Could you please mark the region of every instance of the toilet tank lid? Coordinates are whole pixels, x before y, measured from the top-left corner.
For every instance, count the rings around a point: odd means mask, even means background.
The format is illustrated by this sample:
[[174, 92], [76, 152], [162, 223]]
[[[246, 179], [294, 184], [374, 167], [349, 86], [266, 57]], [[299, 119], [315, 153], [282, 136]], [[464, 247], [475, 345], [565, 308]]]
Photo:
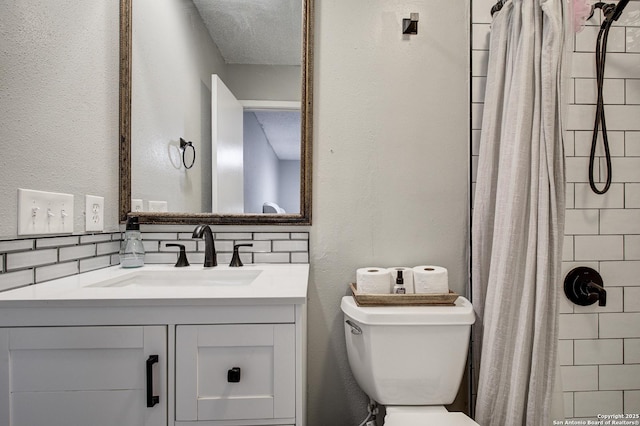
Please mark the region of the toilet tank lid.
[[381, 325], [472, 325], [475, 321], [475, 315], [471, 303], [465, 298], [461, 296], [457, 299], [454, 306], [388, 306], [362, 307], [358, 306], [352, 296], [343, 296], [341, 303], [341, 309], [346, 315], [362, 324]]

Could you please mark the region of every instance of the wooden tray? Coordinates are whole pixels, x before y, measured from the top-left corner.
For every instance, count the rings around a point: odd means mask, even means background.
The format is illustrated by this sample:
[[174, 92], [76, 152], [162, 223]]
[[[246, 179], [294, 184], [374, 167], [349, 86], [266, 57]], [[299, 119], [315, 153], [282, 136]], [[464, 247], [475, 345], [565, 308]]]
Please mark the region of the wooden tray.
[[373, 294], [357, 293], [357, 284], [351, 283], [350, 286], [353, 296], [358, 306], [368, 307], [381, 306], [453, 306], [459, 295], [450, 290], [448, 294]]

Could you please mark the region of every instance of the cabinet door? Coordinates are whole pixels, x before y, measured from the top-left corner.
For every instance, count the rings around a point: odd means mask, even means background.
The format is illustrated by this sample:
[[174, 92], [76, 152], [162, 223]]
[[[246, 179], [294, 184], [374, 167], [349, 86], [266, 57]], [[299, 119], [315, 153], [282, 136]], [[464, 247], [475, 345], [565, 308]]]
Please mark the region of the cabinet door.
[[[52, 327], [46, 328], [0, 329], [0, 377], [2, 389], [0, 393], [0, 424], [15, 426], [45, 425], [50, 426], [111, 426], [116, 425], [139, 426], [167, 426], [166, 377], [166, 327]], [[160, 395], [159, 403], [152, 407], [147, 407], [147, 359], [152, 355], [158, 355], [158, 363], [149, 362], [153, 391], [153, 395]]]
[[176, 420], [241, 420], [264, 419], [292, 419], [295, 415], [295, 337], [293, 324], [254, 324], [244, 325], [177, 326], [176, 335]]

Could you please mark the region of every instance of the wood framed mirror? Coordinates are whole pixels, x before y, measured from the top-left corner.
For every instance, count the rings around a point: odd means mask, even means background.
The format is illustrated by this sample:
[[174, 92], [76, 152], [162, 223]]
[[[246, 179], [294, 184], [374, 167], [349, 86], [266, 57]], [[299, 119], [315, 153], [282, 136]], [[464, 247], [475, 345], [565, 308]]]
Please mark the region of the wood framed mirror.
[[[220, 9], [216, 4], [242, 4], [248, 8], [265, 2], [216, 0], [161, 0], [178, 4], [163, 11], [161, 17], [155, 18], [160, 2], [153, 0], [153, 10], [141, 11], [149, 0], [120, 0], [120, 88], [119, 143], [120, 173], [119, 216], [122, 223], [130, 216], [138, 216], [141, 223], [157, 224], [310, 225], [311, 221], [313, 27], [313, 0], [272, 0], [280, 5], [280, 10], [250, 12], [240, 11], [241, 18], [221, 14], [232, 13]], [[217, 130], [216, 106], [207, 105], [207, 94], [219, 92], [216, 81], [223, 73], [228, 80], [226, 85], [243, 93], [235, 96], [244, 107], [244, 115], [258, 111], [299, 109], [298, 121], [289, 120], [288, 127], [299, 126], [299, 166], [299, 184], [294, 199], [299, 198], [299, 209], [291, 208], [285, 213], [271, 213], [266, 204], [278, 204], [273, 195], [251, 199], [252, 208], [224, 207], [216, 185], [220, 160], [214, 134]], [[223, 72], [211, 72], [194, 83], [201, 89], [195, 104], [203, 106], [196, 115], [183, 107], [190, 101], [171, 102], [170, 108], [161, 107], [154, 97], [158, 92], [163, 96], [180, 85], [172, 80], [161, 84], [144, 76], [168, 69], [177, 80], [181, 69], [171, 57], [168, 67], [161, 67], [156, 63], [147, 63], [150, 49], [137, 44], [144, 36], [154, 42], [153, 51], [166, 44], [172, 53], [190, 50], [176, 48], [174, 43], [182, 37], [172, 34], [168, 25], [163, 25], [161, 19], [173, 16], [173, 12], [182, 13], [187, 9], [192, 14], [182, 18], [188, 31], [201, 27], [198, 37], [210, 38], [218, 50], [216, 54], [227, 66]], [[266, 28], [284, 28], [287, 24], [268, 22], [268, 18], [283, 19], [284, 14], [299, 19], [299, 69], [295, 71], [296, 64], [281, 65], [264, 58], [257, 68], [245, 62], [236, 63], [224, 42], [215, 42], [216, 35], [205, 22], [209, 19], [218, 19], [217, 26], [227, 26], [224, 33], [250, 33], [262, 40], [259, 31], [246, 31], [251, 19]], [[279, 99], [273, 99], [261, 89], [253, 93], [246, 92], [251, 85], [240, 80], [240, 76], [246, 74], [259, 75], [258, 80], [285, 68], [298, 75], [299, 99], [292, 99], [291, 91]], [[170, 130], [157, 131], [153, 126], [160, 127], [178, 115], [179, 124], [191, 122], [200, 115], [203, 119], [190, 127], [198, 130], [189, 134], [189, 126], [175, 126]], [[152, 201], [193, 191], [196, 202], [186, 208], [178, 201]], [[195, 157], [194, 167], [190, 167], [192, 159], [183, 163], [181, 141], [193, 141]], [[251, 50], [263, 53], [270, 49], [257, 45], [260, 40], [253, 38]], [[147, 166], [160, 170], [160, 175], [146, 173], [139, 164], [144, 161]], [[258, 117], [257, 123], [263, 129], [269, 126], [270, 118]], [[290, 35], [279, 34], [278, 51]], [[287, 80], [286, 73], [277, 72], [276, 80]], [[145, 36], [145, 28], [150, 28], [157, 33]], [[244, 157], [253, 158], [253, 153], [248, 155], [244, 143]], [[152, 128], [152, 132], [144, 133], [140, 128]], [[142, 109], [153, 104], [154, 111]], [[255, 210], [263, 205], [261, 199], [264, 203], [263, 213]], [[230, 184], [221, 190], [238, 187]], [[143, 16], [147, 23], [136, 21]], [[215, 4], [212, 11], [203, 10]], [[193, 189], [200, 186], [201, 195]], [[241, 198], [246, 200], [250, 196], [245, 193]], [[218, 14], [208, 19], [206, 14]], [[199, 53], [191, 57], [203, 58]], [[291, 78], [284, 85], [292, 85]], [[149, 97], [140, 100], [140, 94]], [[134, 210], [131, 199], [136, 200]], [[147, 146], [150, 140], [156, 145]], [[150, 121], [141, 126], [140, 121]], [[249, 164], [245, 169], [254, 170]], [[266, 180], [258, 176], [258, 182]]]

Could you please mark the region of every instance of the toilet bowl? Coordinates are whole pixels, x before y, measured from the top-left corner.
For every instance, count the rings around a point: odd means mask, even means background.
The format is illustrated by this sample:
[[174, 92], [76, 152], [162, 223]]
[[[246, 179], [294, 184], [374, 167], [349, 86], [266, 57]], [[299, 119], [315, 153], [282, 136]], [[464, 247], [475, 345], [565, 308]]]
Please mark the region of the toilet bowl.
[[454, 306], [395, 306], [359, 307], [352, 296], [344, 296], [340, 305], [344, 315], [344, 324], [347, 352], [351, 369], [361, 389], [376, 402], [386, 407], [385, 426], [424, 426], [428, 425], [449, 426], [477, 426], [477, 423], [462, 413], [448, 412], [444, 406], [453, 402], [457, 394], [465, 367], [471, 326], [476, 319], [471, 303], [461, 296], [457, 299]]

